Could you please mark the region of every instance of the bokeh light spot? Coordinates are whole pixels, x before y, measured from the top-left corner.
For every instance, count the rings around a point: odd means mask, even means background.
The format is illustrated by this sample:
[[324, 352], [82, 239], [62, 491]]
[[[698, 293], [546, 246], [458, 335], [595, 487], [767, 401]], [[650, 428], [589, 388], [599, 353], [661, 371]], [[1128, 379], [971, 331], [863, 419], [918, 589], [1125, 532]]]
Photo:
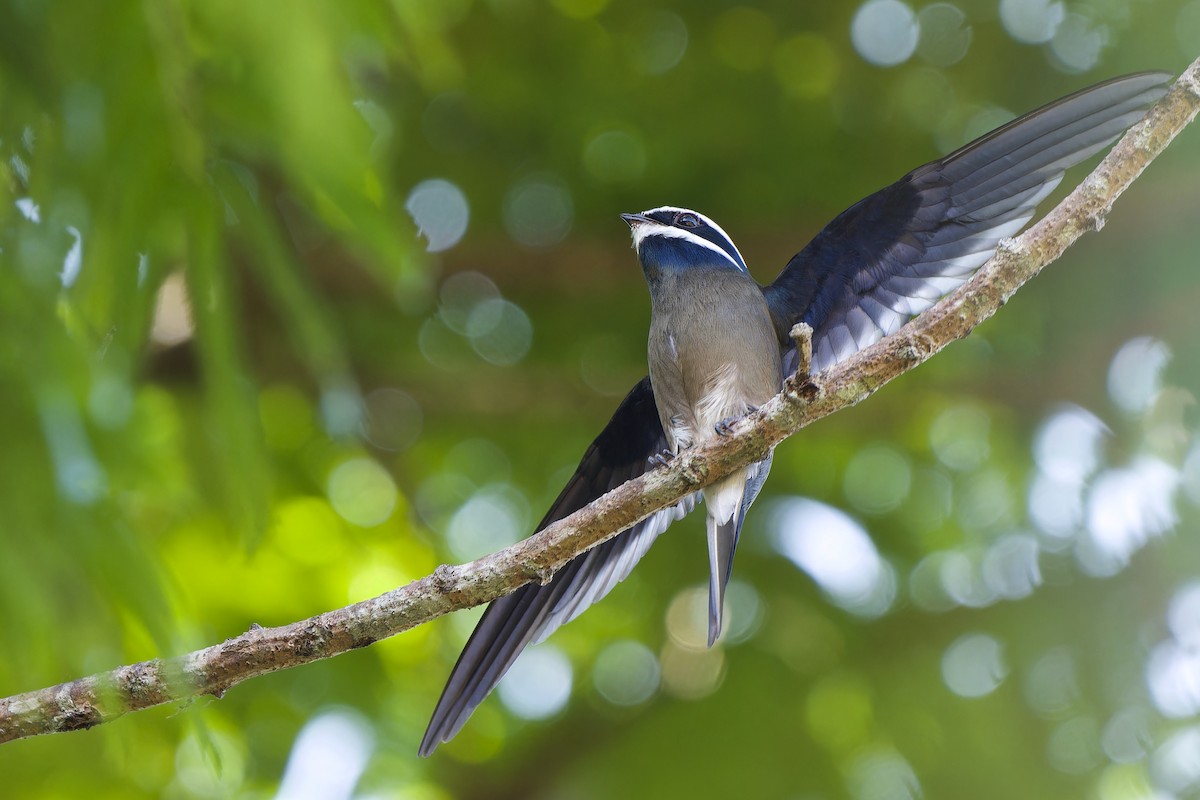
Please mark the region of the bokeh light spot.
[[1113, 764], [1106, 767], [1096, 783], [1095, 800], [1172, 800], [1169, 796], [1156, 790], [1151, 784], [1145, 764]]
[[988, 469], [967, 477], [960, 491], [957, 506], [957, 517], [963, 526], [970, 529], [984, 529], [1012, 522], [1013, 512], [1013, 498], [1006, 476], [998, 469]]
[[1184, 461], [1181, 471], [1181, 480], [1184, 491], [1194, 506], [1200, 506], [1200, 437], [1192, 445]]
[[1101, 735], [1101, 746], [1106, 756], [1115, 764], [1126, 764], [1139, 762], [1147, 756], [1149, 745], [1153, 740], [1151, 734], [1151, 712], [1143, 706], [1137, 705], [1124, 708], [1117, 712], [1105, 725]]
[[1200, 711], [1200, 650], [1183, 646], [1171, 639], [1157, 644], [1149, 656], [1146, 666], [1146, 679], [1155, 705], [1162, 714], [1170, 718], [1179, 719], [1190, 717]]
[[593, 669], [593, 680], [598, 693], [607, 701], [615, 705], [624, 706], [638, 705], [653, 697], [660, 685], [661, 672], [657, 658], [651, 650], [638, 642], [624, 640], [608, 645], [598, 656]]
[[971, 26], [966, 23], [966, 15], [962, 10], [952, 4], [938, 2], [925, 7], [917, 14], [917, 22], [920, 32], [917, 53], [922, 60], [936, 67], [944, 68], [959, 62], [965, 57], [972, 40], [973, 31]]
[[1200, 784], [1200, 726], [1192, 726], [1175, 731], [1154, 751], [1151, 764], [1151, 772], [1155, 785], [1164, 791], [1180, 795], [1186, 793], [1190, 796]]
[[1084, 775], [1096, 768], [1102, 762], [1103, 756], [1100, 746], [1100, 734], [1099, 727], [1095, 719], [1089, 716], [1078, 716], [1061, 723], [1051, 734], [1047, 743], [1047, 757], [1051, 765], [1056, 769], [1067, 774]]
[[1039, 560], [1040, 546], [1033, 536], [1021, 534], [1011, 534], [1002, 537], [988, 548], [982, 561], [982, 577], [990, 592], [1000, 598], [1014, 600], [1029, 596], [1042, 582]]
[[1091, 20], [1081, 14], [1069, 13], [1055, 32], [1050, 49], [1061, 67], [1067, 72], [1080, 73], [1091, 69], [1098, 63], [1102, 50], [1108, 43], [1109, 31], [1106, 26], [1093, 24]]
[[763, 617], [763, 605], [756, 589], [746, 582], [734, 579], [730, 581], [726, 588], [725, 598], [724, 625], [720, 641], [727, 646], [748, 640], [755, 634], [761, 625]]
[[898, 753], [889, 747], [875, 746], [856, 756], [847, 777], [847, 783], [851, 796], [858, 800], [921, 800], [924, 795], [919, 781], [911, 765]]
[[413, 444], [420, 435], [423, 417], [421, 407], [411, 395], [397, 388], [381, 388], [368, 393], [364, 399], [364, 412], [361, 426], [364, 437], [376, 447], [393, 452], [404, 450]]
[[1107, 381], [1108, 393], [1115, 404], [1125, 412], [1136, 415], [1144, 413], [1155, 400], [1161, 388], [1161, 374], [1170, 359], [1170, 350], [1164, 342], [1148, 337], [1140, 337], [1131, 340], [1121, 347], [1114, 356], [1110, 366]]
[[686, 699], [698, 699], [712, 694], [720, 685], [725, 673], [725, 648], [683, 648], [670, 639], [664, 646], [660, 658], [664, 688], [671, 695]]
[[573, 221], [573, 205], [571, 195], [562, 181], [555, 176], [543, 175], [527, 177], [516, 183], [506, 194], [504, 205], [504, 222], [509, 235], [519, 243], [531, 247], [542, 248], [554, 246], [563, 240], [569, 231]]
[[1193, 581], [1180, 588], [1171, 599], [1167, 614], [1168, 625], [1174, 638], [1186, 647], [1200, 650], [1200, 581]]
[[467, 230], [469, 219], [469, 208], [465, 195], [455, 184], [443, 179], [432, 179], [424, 181], [413, 188], [406, 201], [405, 207], [414, 220], [420, 234], [426, 238], [428, 252], [439, 252], [449, 249], [459, 242]]
[[1063, 3], [1058, 0], [1001, 0], [999, 9], [1001, 22], [1006, 31], [1016, 40], [1028, 44], [1040, 44], [1051, 40], [1066, 14]]
[[925, 556], [914, 566], [909, 575], [908, 584], [909, 594], [915, 605], [925, 611], [940, 612], [950, 610], [958, 604], [957, 600], [949, 594], [943, 581], [943, 564], [948, 554], [943, 550]]
[[463, 368], [469, 363], [474, 361], [469, 344], [461, 335], [449, 328], [440, 316], [426, 318], [418, 332], [417, 342], [419, 351], [429, 363], [441, 369], [454, 370]]
[[349, 379], [339, 376], [326, 381], [321, 388], [318, 401], [318, 407], [320, 418], [326, 432], [335, 437], [344, 437], [353, 435], [359, 432], [364, 411], [362, 397], [357, 387]]
[[657, 9], [640, 14], [630, 37], [632, 61], [635, 68], [644, 74], [657, 75], [670, 71], [684, 58], [689, 42], [689, 32], [684, 20], [672, 12]]
[[[707, 651], [709, 604], [709, 589], [706, 585], [679, 591], [667, 608], [665, 619], [668, 634], [675, 645], [686, 650]], [[756, 632], [762, 621], [762, 605], [757, 590], [742, 581], [732, 580], [727, 586], [723, 611], [723, 629], [718, 642], [722, 645], [731, 645], [748, 639]]]
[[331, 471], [327, 480], [327, 494], [334, 509], [346, 521], [362, 527], [370, 527], [386, 521], [392, 515], [397, 503], [397, 490], [394, 482], [385, 469], [376, 462], [367, 458], [355, 458], [343, 462]]
[[989, 439], [990, 417], [983, 409], [973, 405], [961, 404], [947, 409], [936, 418], [930, 428], [930, 442], [935, 454], [941, 463], [952, 470], [964, 471], [976, 468], [987, 459], [990, 451]]
[[1046, 719], [1063, 719], [1077, 703], [1080, 697], [1076, 659], [1066, 646], [1053, 647], [1038, 657], [1025, 673], [1022, 684], [1023, 695], [1026, 702], [1035, 713]]
[[912, 482], [912, 471], [907, 459], [893, 448], [881, 445], [875, 445], [863, 449], [852, 458], [846, 469], [844, 480], [844, 489], [847, 497], [854, 506], [863, 512], [878, 514], [893, 510], [907, 498]]
[[294, 742], [275, 800], [350, 800], [374, 749], [374, 736], [368, 720], [348, 708], [322, 712], [304, 725]]
[[948, 647], [943, 656], [941, 666], [943, 680], [951, 691], [963, 697], [973, 698], [985, 696], [1000, 686], [1008, 672], [1003, 656], [1003, 647], [999, 640], [989, 635], [976, 633], [962, 636]]
[[851, 25], [851, 40], [855, 49], [865, 61], [878, 66], [888, 67], [899, 65], [910, 58], [917, 46], [919, 35], [917, 19], [910, 7], [899, 0], [868, 0], [856, 12]]
[[532, 339], [532, 325], [528, 317], [520, 307], [510, 301], [500, 298], [484, 300], [473, 308], [467, 320], [466, 333], [474, 349], [485, 361], [500, 366], [507, 366], [519, 362], [529, 350]]
[[572, 688], [573, 672], [570, 662], [564, 654], [552, 645], [543, 644], [528, 648], [516, 661], [498, 685], [497, 689], [500, 699], [513, 714], [524, 719], [534, 720], [548, 718], [563, 709], [569, 700]]
[[476, 486], [507, 481], [511, 475], [511, 463], [505, 450], [491, 440], [476, 437], [461, 440], [446, 453], [443, 464], [446, 471], [456, 473], [467, 478]]
[[958, 604], [968, 607], [979, 608], [992, 604], [998, 599], [982, 576], [982, 568], [976, 553], [958, 550], [946, 552], [939, 564], [942, 590]]
[[1010, 110], [996, 105], [985, 105], [970, 115], [963, 126], [961, 139], [965, 141], [973, 140], [1013, 120], [1015, 116]]
[[1086, 521], [1088, 540], [1099, 560], [1082, 560], [1082, 565], [1090, 574], [1101, 576], [1114, 573], [1128, 563], [1130, 557], [1152, 537], [1160, 535], [1174, 527], [1178, 519], [1173, 500], [1181, 476], [1176, 468], [1159, 459], [1149, 456], [1140, 456], [1127, 467], [1106, 470], [1096, 478], [1088, 495]]
[[1033, 451], [1038, 468], [1054, 480], [1065, 483], [1081, 481], [1092, 474], [1099, 466], [1103, 440], [1109, 429], [1097, 416], [1079, 406], [1065, 406], [1050, 416], [1041, 426], [1035, 436]]
[[707, 649], [708, 621], [708, 587], [694, 587], [678, 592], [669, 605], [666, 614], [666, 626], [668, 634], [674, 643], [687, 650], [700, 651]]
[[440, 288], [438, 314], [447, 327], [457, 333], [467, 335], [467, 322], [476, 306], [484, 301], [499, 298], [500, 294], [499, 290], [491, 279], [477, 271], [466, 271], [452, 274], [444, 280]]
[[484, 487], [474, 494], [451, 516], [446, 533], [446, 542], [453, 556], [459, 560], [473, 559], [515, 543], [519, 538], [524, 527], [527, 505], [517, 491], [507, 484], [494, 484]]
[[1061, 482], [1044, 473], [1038, 473], [1031, 484], [1027, 500], [1030, 518], [1039, 531], [1048, 537], [1047, 548], [1056, 551], [1065, 549], [1081, 528], [1084, 516], [1083, 483], [1074, 481]]
[[890, 608], [896, 593], [896, 577], [890, 566], [879, 555], [866, 531], [853, 519], [840, 510], [812, 500], [797, 498], [776, 503], [770, 514], [775, 546], [778, 551], [811, 576], [838, 605], [858, 615], [868, 617], [880, 616]]

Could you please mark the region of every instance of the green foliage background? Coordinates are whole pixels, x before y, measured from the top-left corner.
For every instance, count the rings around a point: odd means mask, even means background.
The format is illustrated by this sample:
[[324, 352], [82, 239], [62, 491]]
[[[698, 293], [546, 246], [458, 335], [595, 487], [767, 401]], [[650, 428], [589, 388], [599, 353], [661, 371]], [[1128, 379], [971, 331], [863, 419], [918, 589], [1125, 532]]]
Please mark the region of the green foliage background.
[[[850, 42], [857, 4], [490, 0], [108, 2], [7, 0], [0, 5], [0, 150], [8, 193], [0, 217], [0, 696], [37, 688], [140, 659], [185, 652], [259, 625], [278, 625], [373, 595], [527, 533], [622, 394], [643, 372], [648, 301], [619, 213], [670, 203], [699, 208], [722, 222], [763, 282], [839, 209], [1010, 116], [1112, 75], [1154, 67], [1178, 72], [1200, 52], [1200, 2], [957, 2], [965, 17], [894, 68], [869, 65]], [[360, 734], [356, 797], [1168, 798], [1200, 794], [1197, 657], [1173, 677], [1180, 704], [1164, 705], [1148, 675], [1164, 641], [1192, 654], [1195, 621], [1167, 623], [1199, 572], [1200, 457], [1192, 399], [1200, 386], [1196, 209], [1200, 206], [1200, 135], [1189, 129], [1119, 204], [1110, 220], [970, 338], [872, 398], [785, 443], [748, 529], [737, 570], [746, 634], [712, 653], [682, 653], [665, 620], [705, 579], [700, 521], [676, 524], [624, 586], [550, 641], [575, 668], [571, 702], [549, 721], [525, 721], [492, 697], [455, 742], [424, 762], [414, 755], [429, 712], [475, 616], [462, 613], [354, 654], [250, 682], [215, 700], [144, 712], [92, 730], [0, 746], [1, 795], [16, 797], [268, 797], [313, 754], [288, 760], [306, 723], [332, 715]], [[1046, 532], [1029, 513], [1037, 430], [1064, 402], [1084, 407], [1110, 428], [1084, 497], [1111, 471], [1153, 459], [1170, 468], [1160, 515], [1133, 503], [1115, 524], [1130, 560], [1088, 561], [1088, 531]], [[773, 521], [788, 496], [809, 497], [844, 511], [866, 530], [896, 581], [884, 613], [847, 612], [774, 547]], [[627, 707], [609, 702], [592, 679], [598, 656], [615, 640], [631, 640], [701, 676]], [[470, 205], [465, 237], [445, 252], [427, 253], [406, 207], [416, 185], [447, 180]], [[1147, 403], [1123, 411], [1108, 391], [1112, 355], [1134, 337], [1153, 337], [1146, 354], [1174, 353]], [[967, 698], [947, 688], [947, 653], [964, 640], [1000, 645], [989, 690]], [[987, 594], [987, 553], [1011, 536], [1036, 544], [1037, 564], [1013, 599]], [[1017, 42], [1000, 20], [1003, 7], [1069, 13], [1054, 43]], [[157, 317], [184, 326], [173, 340], [154, 325], [161, 299], [188, 295], [191, 312]], [[474, 331], [460, 319], [482, 297], [503, 321]], [[1085, 65], [1062, 57], [1094, 34], [1102, 45]]]

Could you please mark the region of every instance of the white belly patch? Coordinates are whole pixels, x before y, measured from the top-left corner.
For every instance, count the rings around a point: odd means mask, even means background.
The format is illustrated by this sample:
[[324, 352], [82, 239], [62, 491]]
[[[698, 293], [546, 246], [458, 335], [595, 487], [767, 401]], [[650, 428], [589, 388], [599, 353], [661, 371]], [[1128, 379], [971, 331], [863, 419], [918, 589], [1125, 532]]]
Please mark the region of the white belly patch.
[[730, 417], [744, 414], [748, 409], [748, 404], [745, 398], [738, 363], [728, 362], [716, 371], [706, 383], [706, 390], [696, 404], [694, 411], [700, 439], [707, 439], [715, 435], [715, 425]]

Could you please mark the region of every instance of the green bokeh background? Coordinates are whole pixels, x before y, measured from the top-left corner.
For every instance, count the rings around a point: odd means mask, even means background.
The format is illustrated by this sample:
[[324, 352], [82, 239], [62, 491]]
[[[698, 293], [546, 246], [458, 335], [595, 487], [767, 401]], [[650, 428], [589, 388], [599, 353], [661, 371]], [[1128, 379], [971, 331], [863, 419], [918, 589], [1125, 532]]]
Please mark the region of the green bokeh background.
[[[1200, 53], [1200, 1], [913, 3], [924, 32], [914, 54], [893, 67], [870, 64], [850, 37], [859, 3], [639, 3], [628, 0], [420, 0], [317, 2], [6, 0], [0, 7], [0, 151], [8, 193], [0, 215], [0, 696], [37, 688], [133, 661], [189, 651], [258, 625], [279, 625], [379, 593], [527, 533], [625, 390], [644, 373], [648, 299], [619, 213], [671, 203], [701, 209], [721, 222], [763, 282], [841, 208], [1019, 112], [1115, 74], [1153, 68], [1178, 72]], [[360, 758], [352, 789], [283, 796], [425, 798], [1163, 798], [1200, 796], [1200, 658], [1185, 589], [1200, 575], [1200, 462], [1193, 397], [1200, 389], [1200, 133], [1188, 129], [1120, 202], [1102, 233], [1088, 237], [977, 332], [861, 405], [815, 425], [779, 448], [771, 481], [748, 524], [736, 574], [743, 635], [708, 654], [681, 647], [671, 618], [706, 580], [700, 519], [677, 523], [623, 586], [548, 643], [574, 667], [571, 700], [548, 720], [525, 720], [494, 696], [455, 741], [427, 761], [414, 755], [428, 715], [475, 616], [465, 612], [343, 657], [255, 680], [213, 699], [139, 713], [93, 730], [0, 745], [2, 797], [269, 798], [306, 766], [328, 776]], [[1050, 532], [1029, 511], [1038, 430], [1069, 403], [1109, 428], [1081, 496], [1095, 504], [1123, 471], [1156, 459], [1168, 477], [1124, 497], [1120, 559], [1096, 556], [1098, 522]], [[845, 609], [773, 546], [783, 503], [800, 496], [839, 509], [868, 533], [894, 582], [894, 599], [870, 614]], [[597, 688], [595, 663], [612, 643], [633, 641], [663, 660], [663, 683], [647, 700], [622, 707]], [[444, 252], [428, 253], [409, 212], [415, 186], [443, 179], [470, 207], [465, 236]], [[1136, 337], [1152, 337], [1134, 363], [1171, 353], [1143, 403], [1123, 409], [1109, 390], [1114, 355]], [[1026, 589], [988, 581], [989, 555], [1013, 540], [1036, 550]], [[983, 642], [986, 691], [972, 698], [952, 691], [955, 645]], [[296, 750], [299, 733], [316, 719], [348, 725], [351, 756]], [[1180, 656], [1173, 706], [1154, 694], [1150, 665], [1170, 642]], [[1051, 41], [1032, 43], [1011, 21], [1062, 16]]]

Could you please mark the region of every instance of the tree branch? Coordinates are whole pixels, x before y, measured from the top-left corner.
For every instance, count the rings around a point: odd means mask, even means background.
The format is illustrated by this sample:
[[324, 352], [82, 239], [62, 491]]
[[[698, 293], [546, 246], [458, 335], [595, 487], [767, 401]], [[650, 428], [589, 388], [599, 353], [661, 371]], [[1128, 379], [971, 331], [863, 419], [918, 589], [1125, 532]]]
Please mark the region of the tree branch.
[[[203, 695], [219, 697], [228, 689], [250, 678], [341, 654], [407, 630], [450, 612], [489, 602], [535, 580], [545, 582], [569, 560], [687, 494], [765, 456], [769, 449], [810, 423], [863, 400], [887, 382], [918, 365], [989, 318], [1012, 294], [1084, 233], [1101, 227], [1115, 200], [1200, 110], [1200, 59], [1185, 71], [1170, 91], [1063, 202], [1020, 237], [1002, 242], [996, 255], [965, 285], [891, 336], [818, 375], [810, 377], [806, 366], [789, 378], [780, 394], [734, 425], [730, 434], [683, 452], [670, 463], [620, 487], [520, 543], [465, 565], [439, 567], [433, 574], [383, 595], [285, 626], [252, 629], [230, 640], [178, 657], [147, 661], [0, 700], [0, 743], [41, 734], [86, 729], [133, 711]], [[812, 336], [798, 327], [793, 333], [803, 350]]]

